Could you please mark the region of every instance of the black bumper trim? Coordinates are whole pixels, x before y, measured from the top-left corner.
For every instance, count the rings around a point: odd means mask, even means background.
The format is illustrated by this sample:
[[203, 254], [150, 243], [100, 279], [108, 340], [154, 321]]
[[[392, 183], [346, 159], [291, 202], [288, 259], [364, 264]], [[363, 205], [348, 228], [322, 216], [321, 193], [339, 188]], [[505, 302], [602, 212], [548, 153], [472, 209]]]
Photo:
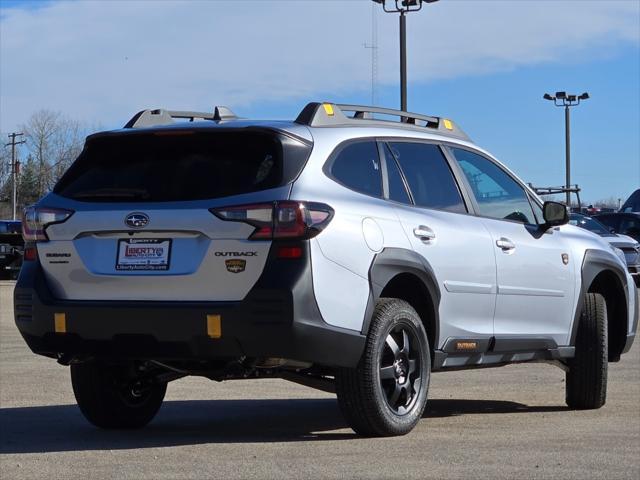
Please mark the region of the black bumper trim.
[[[305, 254], [302, 259], [278, 259], [271, 253], [262, 275], [245, 299], [239, 302], [140, 302], [66, 301], [55, 299], [47, 285], [39, 262], [25, 262], [14, 292], [15, 321], [26, 342], [35, 353], [51, 356], [61, 353], [76, 355], [113, 356], [122, 358], [202, 360], [231, 357], [279, 357], [331, 367], [354, 367], [358, 362], [364, 348], [365, 337], [359, 332], [335, 327], [324, 322], [315, 301], [312, 282], [310, 253], [307, 244], [303, 244]], [[207, 335], [206, 315], [221, 314], [222, 338], [214, 339]], [[55, 333], [53, 313], [66, 313], [66, 333]]]

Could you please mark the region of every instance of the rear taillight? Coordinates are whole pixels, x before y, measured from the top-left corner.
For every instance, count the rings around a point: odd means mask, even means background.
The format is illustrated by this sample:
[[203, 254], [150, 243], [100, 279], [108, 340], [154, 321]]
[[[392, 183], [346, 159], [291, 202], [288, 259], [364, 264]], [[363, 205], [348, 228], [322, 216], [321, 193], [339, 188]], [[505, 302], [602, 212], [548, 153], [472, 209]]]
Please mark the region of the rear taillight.
[[48, 225], [65, 222], [73, 213], [73, 211], [61, 209], [42, 207], [31, 206], [26, 208], [23, 213], [22, 226], [22, 234], [25, 242], [48, 241], [45, 231]]
[[282, 201], [275, 202], [224, 207], [210, 209], [211, 212], [219, 218], [226, 221], [234, 221], [246, 223], [256, 228], [249, 238], [251, 240], [293, 239], [307, 239], [318, 235], [326, 226], [333, 216], [333, 209], [327, 205], [314, 202]]

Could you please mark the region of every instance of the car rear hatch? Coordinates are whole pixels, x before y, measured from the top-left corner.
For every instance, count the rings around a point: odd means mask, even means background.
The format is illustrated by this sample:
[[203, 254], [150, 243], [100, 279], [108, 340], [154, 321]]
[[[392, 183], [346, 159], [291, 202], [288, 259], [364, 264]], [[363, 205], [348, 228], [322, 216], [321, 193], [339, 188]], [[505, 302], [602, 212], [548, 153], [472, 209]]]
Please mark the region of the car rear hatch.
[[50, 288], [58, 298], [70, 300], [235, 301], [243, 299], [261, 275], [271, 244], [270, 239], [257, 241], [249, 239], [256, 228], [248, 223], [219, 218], [210, 209], [230, 205], [238, 205], [288, 199], [291, 183], [303, 168], [311, 149], [310, 144], [279, 131], [260, 128], [218, 128], [203, 129], [160, 129], [137, 132], [99, 135], [89, 138], [81, 155], [41, 204], [74, 212], [65, 220], [46, 227], [46, 240], [37, 243], [38, 255]]

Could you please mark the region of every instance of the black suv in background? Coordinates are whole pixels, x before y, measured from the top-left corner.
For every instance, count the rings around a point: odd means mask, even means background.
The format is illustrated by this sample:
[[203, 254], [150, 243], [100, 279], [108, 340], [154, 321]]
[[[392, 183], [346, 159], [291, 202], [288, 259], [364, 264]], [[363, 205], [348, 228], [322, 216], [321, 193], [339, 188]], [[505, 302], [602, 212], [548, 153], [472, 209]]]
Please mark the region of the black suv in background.
[[620, 209], [620, 213], [632, 213], [630, 212], [640, 213], [640, 189], [636, 189], [630, 196]]
[[640, 189], [636, 189], [625, 202], [617, 213], [604, 213], [593, 215], [599, 221], [614, 231], [615, 233], [629, 236], [640, 242]]
[[634, 212], [624, 213], [619, 212], [617, 213], [605, 213], [594, 216], [597, 220], [611, 229], [618, 234], [626, 235], [640, 242], [640, 213], [632, 213]]
[[21, 234], [21, 222], [12, 220], [0, 220], [0, 279], [10, 278], [16, 280], [22, 264], [22, 259], [24, 247], [24, 241]]

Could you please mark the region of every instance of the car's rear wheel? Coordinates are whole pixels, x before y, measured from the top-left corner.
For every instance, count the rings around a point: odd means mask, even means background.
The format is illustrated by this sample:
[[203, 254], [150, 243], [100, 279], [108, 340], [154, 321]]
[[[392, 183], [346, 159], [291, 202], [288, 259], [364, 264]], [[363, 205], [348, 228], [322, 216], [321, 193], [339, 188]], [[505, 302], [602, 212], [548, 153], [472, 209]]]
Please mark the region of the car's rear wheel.
[[163, 401], [167, 387], [167, 383], [157, 383], [131, 374], [132, 365], [110, 365], [96, 360], [71, 365], [71, 377], [73, 390], [80, 410], [90, 423], [102, 428], [125, 429], [142, 427], [149, 423], [156, 415]]
[[575, 346], [575, 357], [568, 362], [568, 370], [566, 374], [566, 402], [569, 407], [576, 409], [596, 409], [602, 407], [606, 400], [608, 360], [607, 313], [606, 303], [602, 295], [595, 293], [589, 293], [585, 295], [583, 308], [579, 322]]
[[403, 435], [412, 430], [420, 419], [426, 405], [431, 366], [428, 340], [422, 323], [417, 313], [407, 302], [398, 299], [384, 298], [377, 303], [366, 342], [365, 350], [357, 367], [340, 369], [336, 374], [336, 390], [340, 407], [348, 423], [358, 434], [366, 436], [382, 436]]

